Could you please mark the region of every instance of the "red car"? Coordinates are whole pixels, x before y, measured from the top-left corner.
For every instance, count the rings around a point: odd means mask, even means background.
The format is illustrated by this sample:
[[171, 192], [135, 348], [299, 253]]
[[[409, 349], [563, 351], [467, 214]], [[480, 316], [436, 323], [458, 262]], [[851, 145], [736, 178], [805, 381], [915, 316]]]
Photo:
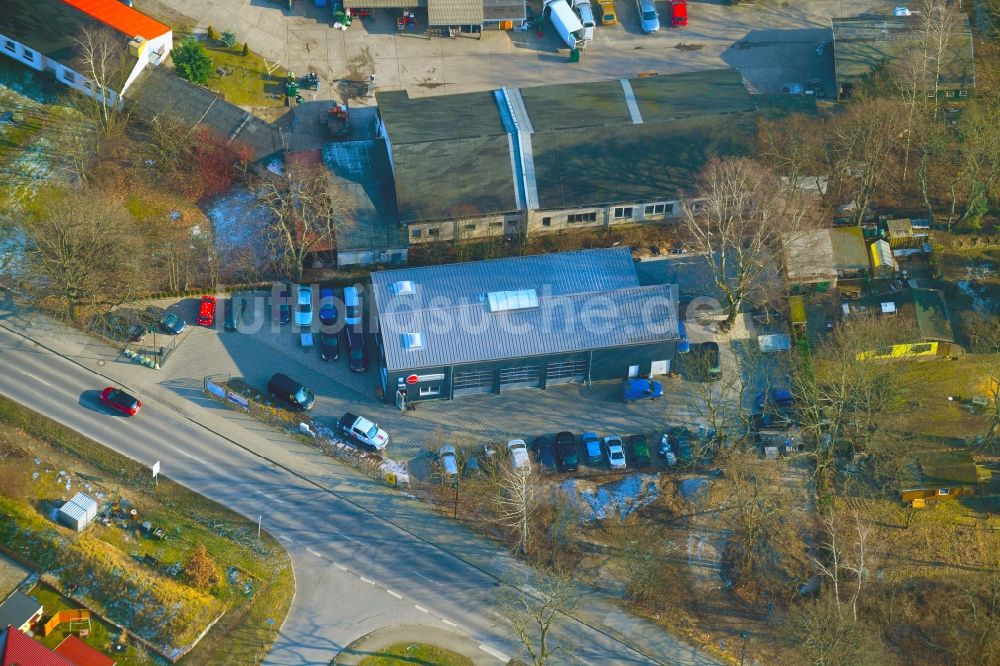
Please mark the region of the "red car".
[[199, 312], [197, 319], [197, 323], [203, 326], [210, 327], [213, 325], [216, 308], [216, 297], [207, 295], [202, 297]]
[[686, 0], [671, 0], [672, 14], [672, 25], [676, 27], [686, 27], [688, 24], [688, 19], [687, 4]]
[[120, 390], [113, 387], [107, 387], [100, 393], [100, 399], [103, 404], [109, 407], [129, 416], [134, 416], [141, 410], [141, 402], [136, 398]]

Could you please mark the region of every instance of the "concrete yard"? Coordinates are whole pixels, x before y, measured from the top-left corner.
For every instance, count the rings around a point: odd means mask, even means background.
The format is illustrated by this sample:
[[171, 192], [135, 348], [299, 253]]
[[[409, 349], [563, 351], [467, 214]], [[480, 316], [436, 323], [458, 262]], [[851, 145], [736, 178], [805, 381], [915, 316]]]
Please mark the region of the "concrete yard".
[[[239, 41], [247, 41], [251, 49], [301, 75], [312, 68], [324, 82], [319, 93], [305, 91], [306, 100], [344, 97], [338, 81], [365, 81], [374, 73], [379, 89], [405, 88], [413, 95], [442, 94], [499, 88], [634, 77], [642, 73], [672, 73], [730, 66], [741, 71], [753, 92], [779, 93], [785, 83], [818, 79], [832, 92], [833, 62], [830, 48], [822, 57], [815, 54], [816, 42], [831, 39], [830, 18], [876, 12], [889, 13], [895, 5], [884, 0], [821, 0], [805, 3], [766, 1], [733, 6], [726, 3], [691, 2], [688, 28], [664, 28], [658, 33], [646, 36], [640, 32], [634, 3], [624, 0], [617, 2], [619, 25], [600, 27], [579, 63], [568, 63], [568, 50], [548, 24], [541, 37], [534, 30], [484, 31], [481, 39], [428, 37], [422, 33], [425, 23], [402, 33], [395, 31], [393, 10], [376, 10], [373, 20], [356, 22], [346, 31], [333, 29], [330, 9], [299, 0], [289, 14], [276, 2], [239, 0], [135, 0], [136, 8], [175, 24], [236, 31]], [[662, 20], [669, 14], [668, 3], [655, 3]], [[352, 105], [374, 104], [372, 99], [356, 99]], [[180, 14], [199, 18], [181, 21]]]

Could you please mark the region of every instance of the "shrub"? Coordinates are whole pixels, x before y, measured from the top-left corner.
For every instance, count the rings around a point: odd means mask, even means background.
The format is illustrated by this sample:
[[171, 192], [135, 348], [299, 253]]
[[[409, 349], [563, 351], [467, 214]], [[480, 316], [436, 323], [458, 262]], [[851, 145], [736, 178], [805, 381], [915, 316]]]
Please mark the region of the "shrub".
[[178, 75], [185, 79], [195, 83], [203, 84], [207, 82], [212, 70], [213, 62], [202, 44], [192, 38], [188, 38], [178, 47], [174, 49], [172, 56]]
[[248, 43], [244, 42], [243, 48], [242, 50], [242, 54], [244, 57], [249, 56], [250, 51], [248, 45]]
[[184, 570], [186, 577], [193, 587], [200, 589], [207, 589], [217, 584], [220, 578], [217, 565], [203, 544], [198, 544], [191, 553], [185, 563]]
[[219, 33], [215, 30], [213, 26], [209, 25], [207, 31], [208, 40], [215, 41], [219, 40]]
[[236, 45], [237, 41], [237, 36], [235, 32], [231, 31], [224, 31], [221, 36], [221, 41], [224, 46], [228, 48], [231, 48]]

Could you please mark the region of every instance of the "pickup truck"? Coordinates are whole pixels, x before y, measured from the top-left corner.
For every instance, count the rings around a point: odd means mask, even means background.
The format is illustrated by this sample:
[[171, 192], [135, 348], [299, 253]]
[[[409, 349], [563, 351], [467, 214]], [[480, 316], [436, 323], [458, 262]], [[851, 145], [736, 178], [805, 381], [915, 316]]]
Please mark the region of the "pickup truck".
[[350, 439], [380, 451], [386, 448], [389, 438], [387, 433], [370, 420], [346, 412], [337, 423], [337, 431]]

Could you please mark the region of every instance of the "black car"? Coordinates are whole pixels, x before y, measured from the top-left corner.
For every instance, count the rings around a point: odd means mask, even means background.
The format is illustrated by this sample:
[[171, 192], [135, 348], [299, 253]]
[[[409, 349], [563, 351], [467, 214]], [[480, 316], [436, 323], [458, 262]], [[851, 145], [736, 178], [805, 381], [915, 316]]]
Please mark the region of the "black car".
[[290, 290], [286, 287], [279, 292], [278, 301], [278, 318], [279, 324], [285, 324], [290, 323], [292, 310], [290, 300]]
[[578, 470], [579, 463], [578, 452], [575, 435], [567, 431], [563, 431], [556, 434], [556, 454], [560, 467], [563, 472], [572, 472]]
[[167, 312], [160, 323], [161, 329], [170, 334], [177, 335], [183, 332], [186, 327], [185, 321], [175, 314]]
[[689, 430], [681, 425], [672, 429], [668, 434], [669, 441], [674, 451], [679, 462], [683, 464], [690, 464], [694, 462], [693, 448], [691, 444], [691, 434]]
[[720, 379], [721, 375], [721, 369], [720, 348], [718, 343], [714, 341], [708, 341], [697, 346], [696, 364], [698, 379], [705, 381], [714, 381]]
[[368, 367], [368, 354], [363, 333], [351, 327], [346, 327], [344, 331], [349, 358], [350, 371], [359, 373], [367, 371]]
[[554, 448], [552, 440], [548, 437], [543, 436], [535, 439], [532, 444], [532, 448], [545, 471], [556, 471], [556, 464], [554, 454]]
[[641, 434], [629, 437], [628, 442], [628, 448], [632, 456], [635, 465], [640, 466], [645, 466], [649, 464], [650, 460], [649, 449], [646, 436]]
[[321, 331], [319, 335], [319, 347], [322, 360], [327, 361], [335, 361], [339, 359], [340, 351], [340, 341], [339, 336], [335, 333]]

